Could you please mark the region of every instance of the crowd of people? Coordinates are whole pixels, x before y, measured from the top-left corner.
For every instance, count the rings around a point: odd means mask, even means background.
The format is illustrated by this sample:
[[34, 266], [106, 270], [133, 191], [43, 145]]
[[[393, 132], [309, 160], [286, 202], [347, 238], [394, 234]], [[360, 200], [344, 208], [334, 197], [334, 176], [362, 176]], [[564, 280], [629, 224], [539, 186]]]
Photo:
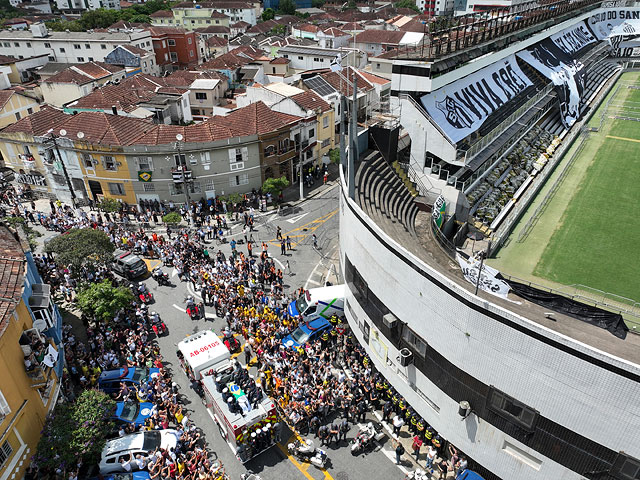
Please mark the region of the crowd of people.
[[[263, 388], [276, 400], [283, 419], [301, 435], [316, 435], [323, 444], [343, 442], [352, 424], [364, 422], [368, 411], [379, 408], [384, 418], [400, 428], [406, 423], [418, 440], [418, 456], [423, 443], [428, 449], [427, 467], [432, 468], [435, 458], [444, 458], [448, 449], [446, 443], [412, 411], [404, 401], [377, 373], [361, 347], [338, 317], [331, 319], [332, 327], [319, 338], [298, 348], [286, 348], [281, 340], [296, 328], [300, 319], [288, 316], [286, 306], [299, 292], [286, 296], [282, 272], [268, 253], [268, 245], [263, 244], [261, 252], [254, 252], [250, 241], [245, 242], [246, 253], [233, 245], [229, 254], [211, 248], [212, 232], [228, 228], [225, 212], [232, 210], [226, 203], [196, 203], [185, 213], [191, 221], [190, 228], [169, 229], [165, 235], [145, 225], [163, 211], [156, 203], [144, 205], [136, 227], [127, 222], [124, 209], [117, 216], [71, 208], [51, 201], [49, 213], [38, 211], [33, 203], [19, 203], [11, 196], [12, 213], [44, 227], [60, 231], [72, 228], [96, 228], [105, 232], [116, 247], [129, 249], [162, 260], [164, 266], [176, 268], [180, 281], [187, 282], [202, 296], [202, 319], [206, 308], [210, 308], [225, 321], [228, 329], [243, 336], [246, 344], [245, 355], [248, 364], [255, 358]], [[205, 445], [183, 411], [178, 390], [163, 362], [148, 315], [142, 306], [133, 303], [130, 309], [122, 312], [111, 322], [105, 324], [84, 318], [89, 343], [78, 342], [69, 327], [65, 327], [66, 340], [64, 390], [72, 397], [75, 389], [95, 386], [101, 371], [122, 367], [159, 368], [160, 373], [136, 391], [124, 386], [114, 395], [117, 400], [145, 400], [155, 404], [153, 413], [142, 429], [176, 428], [180, 433], [179, 447], [173, 452], [156, 452], [148, 458], [130, 460], [128, 465], [134, 468], [142, 462], [153, 478], [188, 479], [218, 479], [220, 467], [211, 462]], [[44, 281], [60, 292], [66, 301], [72, 301], [79, 280], [92, 282], [108, 279], [118, 281], [107, 267], [74, 273], [50, 256], [36, 254], [35, 259]], [[254, 210], [248, 201], [245, 206], [233, 207], [234, 216], [246, 231], [253, 228]], [[462, 460], [458, 457], [440, 466], [446, 470], [459, 470]], [[133, 427], [121, 428], [119, 434], [127, 434]]]

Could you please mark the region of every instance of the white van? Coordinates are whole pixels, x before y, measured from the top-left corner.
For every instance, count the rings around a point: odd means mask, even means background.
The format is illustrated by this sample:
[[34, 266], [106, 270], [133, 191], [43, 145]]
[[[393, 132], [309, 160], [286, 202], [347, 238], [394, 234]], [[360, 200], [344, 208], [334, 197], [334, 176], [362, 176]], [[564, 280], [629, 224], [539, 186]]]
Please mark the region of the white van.
[[160, 430], [144, 431], [138, 432], [107, 441], [103, 450], [99, 468], [101, 474], [106, 474], [124, 472], [121, 461], [128, 461], [131, 457], [140, 454], [146, 457], [157, 448], [162, 448], [167, 450], [176, 447], [178, 438], [176, 430], [170, 429]]
[[231, 356], [229, 350], [215, 332], [211, 330], [205, 330], [189, 336], [182, 341], [178, 343], [178, 356], [183, 367], [188, 376], [197, 380], [201, 380], [202, 376], [212, 373], [221, 366], [230, 362]]
[[303, 295], [296, 300], [290, 303], [287, 308], [289, 315], [294, 316], [302, 315], [305, 321], [309, 321], [319, 317], [322, 317], [328, 320], [333, 315], [342, 316], [344, 313], [344, 302], [346, 286], [343, 284], [323, 287], [306, 290]]

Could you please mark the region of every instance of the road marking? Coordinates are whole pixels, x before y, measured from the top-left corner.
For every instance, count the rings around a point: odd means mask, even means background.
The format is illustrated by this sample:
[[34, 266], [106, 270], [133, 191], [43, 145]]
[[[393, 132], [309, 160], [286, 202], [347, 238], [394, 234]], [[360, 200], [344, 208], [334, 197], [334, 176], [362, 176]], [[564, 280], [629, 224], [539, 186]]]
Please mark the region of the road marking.
[[177, 275], [178, 273], [177, 268], [176, 270], [175, 266], [172, 272], [172, 275], [171, 276], [173, 277]]
[[287, 448], [278, 443], [277, 445], [278, 447], [285, 455], [294, 466], [309, 480], [315, 480], [314, 477], [307, 473], [306, 468], [304, 471], [302, 467], [302, 466], [293, 456], [289, 454]]
[[629, 138], [616, 136], [608, 135], [606, 135], [606, 138], [608, 138], [626, 141], [640, 143], [640, 140], [636, 139]]
[[297, 222], [307, 215], [308, 215], [309, 212], [305, 213], [298, 215], [286, 220], [286, 222], [293, 224]]
[[[323, 224], [332, 218], [338, 211], [338, 208], [312, 221], [293, 229], [286, 233], [282, 233], [282, 236], [285, 240], [287, 236], [291, 239], [299, 238], [299, 241], [291, 241], [292, 249], [303, 242], [305, 238], [312, 234]], [[279, 247], [280, 243], [279, 239], [273, 239], [266, 242]]]
[[305, 283], [304, 289], [307, 290], [312, 278], [315, 274], [317, 269], [322, 263], [322, 258], [316, 265], [310, 274], [306, 282]]
[[157, 259], [144, 259], [144, 261], [147, 265], [148, 269], [151, 273], [154, 269], [159, 266], [162, 265], [162, 261]]
[[[391, 460], [394, 464], [396, 463], [395, 452], [396, 451], [391, 451], [387, 450], [383, 447], [380, 451]], [[405, 475], [409, 473], [409, 470], [407, 469], [402, 465], [396, 465]]]
[[186, 310], [175, 304], [173, 304], [173, 307], [180, 311], [184, 313], [186, 313]]

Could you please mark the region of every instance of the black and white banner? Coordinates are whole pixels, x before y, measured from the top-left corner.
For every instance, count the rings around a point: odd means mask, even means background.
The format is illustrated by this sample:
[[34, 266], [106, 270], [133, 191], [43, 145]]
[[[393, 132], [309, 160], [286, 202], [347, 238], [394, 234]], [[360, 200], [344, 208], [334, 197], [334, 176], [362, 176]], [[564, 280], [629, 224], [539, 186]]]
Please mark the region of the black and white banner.
[[608, 38], [608, 40], [613, 50], [613, 51], [636, 47], [640, 47], [640, 20], [628, 20], [613, 28]]
[[549, 36], [556, 46], [569, 56], [572, 57], [586, 46], [597, 42], [596, 38], [588, 28], [585, 22], [580, 22], [578, 24], [564, 30], [559, 33]]
[[477, 130], [489, 116], [532, 84], [528, 77], [520, 70], [514, 54], [504, 59], [443, 87], [422, 97], [421, 101], [427, 112], [454, 144]]
[[581, 62], [572, 58], [565, 50], [565, 45], [549, 37], [518, 53], [517, 56], [528, 63], [546, 77], [550, 79], [556, 87], [563, 124], [568, 128], [573, 125], [580, 115], [581, 100], [586, 84], [586, 70]]
[[609, 36], [614, 28], [628, 20], [640, 20], [640, 8], [636, 7], [618, 9], [614, 8], [608, 9], [601, 9], [592, 15], [587, 22], [589, 27], [598, 40], [606, 40]]
[[[466, 280], [474, 285], [478, 285], [478, 288], [492, 294], [500, 297], [507, 298], [511, 287], [504, 281], [497, 278], [499, 271], [483, 263], [481, 272], [480, 269], [480, 261], [471, 257], [465, 258], [457, 253], [456, 258]], [[477, 276], [480, 275], [479, 282]]]

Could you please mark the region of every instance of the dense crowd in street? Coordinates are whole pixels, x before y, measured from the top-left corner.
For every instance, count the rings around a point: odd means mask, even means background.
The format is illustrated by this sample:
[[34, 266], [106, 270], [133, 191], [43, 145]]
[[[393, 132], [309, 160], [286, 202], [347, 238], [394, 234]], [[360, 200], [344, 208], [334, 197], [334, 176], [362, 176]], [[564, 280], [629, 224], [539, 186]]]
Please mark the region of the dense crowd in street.
[[[385, 420], [392, 422], [396, 436], [406, 422], [414, 438], [413, 449], [418, 459], [423, 445], [427, 450], [427, 468], [460, 473], [467, 463], [434, 432], [374, 370], [363, 350], [338, 317], [331, 317], [332, 328], [319, 338], [298, 348], [285, 348], [281, 340], [298, 326], [300, 319], [288, 316], [286, 306], [300, 291], [288, 296], [284, 293], [283, 274], [268, 253], [268, 245], [262, 244], [261, 252], [254, 252], [250, 241], [245, 242], [246, 252], [234, 242], [228, 255], [211, 247], [212, 238], [228, 228], [226, 213], [233, 208], [223, 203], [195, 203], [190, 211], [181, 214], [194, 220], [189, 227], [167, 229], [165, 236], [143, 224], [158, 220], [157, 215], [162, 211], [158, 205], [145, 205], [137, 225], [130, 224], [124, 209], [117, 214], [93, 213], [50, 202], [50, 212], [37, 211], [34, 203], [18, 203], [15, 197], [6, 198], [12, 213], [51, 230], [62, 231], [72, 228], [95, 228], [104, 231], [116, 247], [131, 250], [161, 260], [164, 266], [176, 269], [180, 281], [189, 283], [201, 295], [200, 316], [205, 319], [204, 310], [210, 308], [225, 321], [228, 329], [245, 337], [244, 355], [248, 366], [255, 356], [262, 386], [277, 402], [284, 421], [299, 434], [317, 436], [323, 445], [345, 441], [350, 425], [364, 422], [369, 411], [379, 408]], [[65, 326], [66, 360], [64, 390], [71, 399], [77, 389], [94, 387], [102, 371], [123, 367], [158, 368], [160, 372], [137, 390], [124, 386], [113, 395], [119, 401], [150, 401], [156, 406], [142, 429], [176, 428], [179, 438], [178, 447], [173, 451], [157, 451], [148, 457], [124, 460], [124, 471], [147, 468], [153, 479], [218, 479], [220, 465], [211, 463], [205, 444], [183, 410], [177, 385], [166, 368], [156, 342], [149, 312], [135, 301], [128, 310], [120, 312], [114, 321], [106, 324], [83, 318], [89, 339], [87, 344], [77, 341], [70, 327]], [[51, 284], [67, 302], [72, 302], [79, 282], [94, 282], [106, 279], [122, 284], [106, 267], [74, 273], [48, 255], [36, 255], [35, 260], [45, 282]], [[246, 232], [253, 228], [255, 209], [248, 203], [233, 207], [234, 216]], [[117, 432], [122, 436], [136, 428], [128, 425]], [[448, 462], [444, 460], [447, 450], [452, 457]]]

